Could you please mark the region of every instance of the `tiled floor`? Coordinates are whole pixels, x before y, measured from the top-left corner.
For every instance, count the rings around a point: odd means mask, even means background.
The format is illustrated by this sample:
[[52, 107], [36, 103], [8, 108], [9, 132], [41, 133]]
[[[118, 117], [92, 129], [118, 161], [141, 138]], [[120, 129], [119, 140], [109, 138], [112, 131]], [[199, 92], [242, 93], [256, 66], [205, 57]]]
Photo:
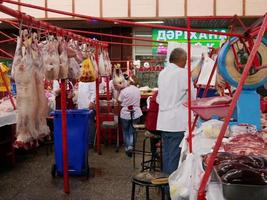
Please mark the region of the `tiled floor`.
[[[0, 200], [71, 200], [129, 200], [131, 193], [131, 177], [134, 173], [132, 159], [126, 156], [122, 147], [119, 153], [115, 153], [115, 148], [110, 146], [107, 147], [103, 146], [103, 155], [99, 155], [92, 151], [89, 152], [89, 166], [95, 169], [95, 177], [87, 179], [83, 177], [70, 177], [70, 195], [63, 194], [63, 178], [57, 176], [54, 180], [51, 176], [51, 166], [54, 161], [54, 155], [52, 152], [47, 157], [45, 147], [41, 147], [35, 152], [28, 152], [25, 154], [18, 156], [18, 160], [14, 169], [1, 169], [0, 174]], [[144, 188], [137, 188], [136, 193], [137, 199], [145, 199]], [[151, 197], [149, 198], [155, 200], [160, 199], [160, 195], [154, 188], [150, 193]], [[140, 167], [140, 158], [136, 161]]]

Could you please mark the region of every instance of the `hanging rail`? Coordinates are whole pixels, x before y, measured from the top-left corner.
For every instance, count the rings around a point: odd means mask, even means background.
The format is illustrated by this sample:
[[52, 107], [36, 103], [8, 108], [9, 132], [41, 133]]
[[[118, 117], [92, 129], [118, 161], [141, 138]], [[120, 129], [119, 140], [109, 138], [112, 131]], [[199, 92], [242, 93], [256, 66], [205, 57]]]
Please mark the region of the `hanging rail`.
[[205, 198], [205, 191], [208, 180], [211, 173], [214, 162], [217, 154], [221, 145], [225, 132], [230, 121], [230, 120], [235, 108], [244, 84], [247, 77], [252, 64], [260, 45], [267, 26], [267, 15], [265, 15], [263, 21], [263, 22], [260, 27], [256, 40], [249, 56], [240, 80], [237, 87], [236, 91], [234, 95], [223, 124], [212, 153], [207, 165], [207, 166], [198, 191], [198, 200], [204, 200]]
[[[161, 25], [149, 24], [141, 24], [139, 23], [122, 20], [113, 19], [107, 18], [96, 17], [79, 14], [63, 11], [58, 10], [34, 5], [20, 2], [17, 2], [9, 0], [0, 0], [0, 3], [4, 2], [8, 3], [22, 6], [35, 9], [46, 11], [69, 16], [76, 17], [89, 20], [96, 20], [109, 23], [116, 23], [118, 24], [131, 26], [138, 27], [142, 27], [155, 28], [171, 30], [188, 31], [189, 31], [189, 29], [187, 28]], [[190, 28], [190, 31], [191, 32], [203, 33], [210, 34], [221, 35], [230, 36], [241, 37], [244, 35], [236, 33], [218, 32], [206, 30], [198, 29], [194, 29]], [[205, 20], [214, 19], [232, 19], [233, 17], [222, 16], [222, 17], [218, 16], [216, 17], [209, 16], [205, 17], [202, 17], [202, 19], [207, 19]], [[190, 17], [190, 19], [199, 19], [196, 17]]]

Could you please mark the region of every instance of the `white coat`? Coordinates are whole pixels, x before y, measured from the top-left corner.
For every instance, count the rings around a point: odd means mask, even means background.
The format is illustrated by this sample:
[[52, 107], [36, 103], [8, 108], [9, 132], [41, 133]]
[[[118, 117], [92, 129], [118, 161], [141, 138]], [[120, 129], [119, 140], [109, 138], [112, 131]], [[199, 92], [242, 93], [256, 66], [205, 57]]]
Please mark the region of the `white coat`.
[[[188, 98], [187, 91], [188, 93], [188, 80], [187, 69], [181, 68], [172, 63], [170, 63], [165, 69], [160, 72], [158, 80], [158, 92], [157, 101], [159, 105], [159, 110], [157, 124], [157, 130], [165, 131], [170, 132], [176, 132], [185, 131], [188, 126], [188, 112], [187, 108], [182, 103], [187, 102]], [[194, 99], [196, 95], [195, 96], [195, 91], [193, 87], [193, 82], [191, 86], [192, 90], [192, 99]]]
[[79, 82], [78, 85], [78, 100], [77, 98], [78, 109], [83, 109], [88, 108], [90, 103], [95, 103], [96, 93], [96, 86], [95, 82]]

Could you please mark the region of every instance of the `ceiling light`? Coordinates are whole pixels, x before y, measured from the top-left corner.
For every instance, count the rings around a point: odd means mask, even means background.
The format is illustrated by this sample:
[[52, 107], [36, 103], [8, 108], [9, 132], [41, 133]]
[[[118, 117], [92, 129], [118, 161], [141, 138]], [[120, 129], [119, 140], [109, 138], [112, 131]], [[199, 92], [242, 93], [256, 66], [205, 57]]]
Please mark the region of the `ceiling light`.
[[163, 21], [139, 21], [135, 23], [141, 23], [142, 24], [146, 23], [151, 24], [161, 24], [165, 22]]
[[133, 36], [138, 37], [152, 37], [152, 35], [150, 34], [144, 35], [146, 34], [137, 34]]

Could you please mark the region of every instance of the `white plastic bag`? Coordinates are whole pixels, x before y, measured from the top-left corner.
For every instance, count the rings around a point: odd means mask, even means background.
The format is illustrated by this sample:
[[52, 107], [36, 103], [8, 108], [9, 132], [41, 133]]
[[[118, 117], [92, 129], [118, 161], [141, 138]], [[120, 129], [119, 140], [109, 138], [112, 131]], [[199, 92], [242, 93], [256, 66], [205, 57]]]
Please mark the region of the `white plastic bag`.
[[203, 170], [202, 160], [201, 156], [197, 155], [194, 154], [192, 165], [193, 166], [192, 169], [190, 189], [190, 200], [195, 200], [197, 199], [197, 195], [200, 184], [201, 181], [204, 174], [204, 168]]
[[[220, 121], [215, 119], [211, 119], [211, 120], [204, 122], [201, 127], [205, 136], [209, 138], [217, 138], [219, 134], [223, 124], [223, 121]], [[229, 136], [229, 128], [228, 126], [225, 134], [225, 136]]]
[[182, 162], [178, 169], [173, 172], [168, 178], [170, 190], [170, 195], [172, 200], [177, 200], [181, 198], [185, 198], [189, 197], [191, 184], [192, 169], [193, 163], [193, 154], [188, 154], [186, 158], [183, 163]]

